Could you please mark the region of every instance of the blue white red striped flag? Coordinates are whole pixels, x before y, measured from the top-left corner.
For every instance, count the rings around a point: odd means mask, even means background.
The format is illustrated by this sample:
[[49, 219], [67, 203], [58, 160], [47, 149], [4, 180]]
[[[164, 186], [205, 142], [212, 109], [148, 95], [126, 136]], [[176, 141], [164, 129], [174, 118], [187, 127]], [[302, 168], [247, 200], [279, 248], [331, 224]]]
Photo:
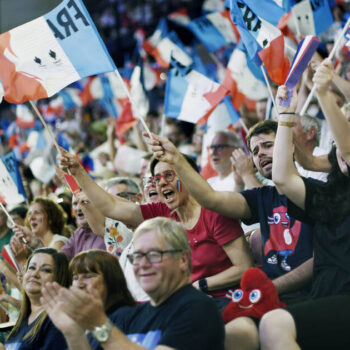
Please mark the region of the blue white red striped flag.
[[205, 123], [211, 113], [224, 97], [228, 94], [228, 90], [223, 86], [211, 80], [199, 72], [188, 67], [185, 67], [180, 64], [176, 60], [172, 59], [172, 67], [169, 72], [166, 86], [164, 108], [164, 114], [169, 117], [180, 119], [192, 123]]
[[206, 47], [209, 52], [213, 52], [219, 49], [224, 46], [231, 44], [235, 44], [240, 40], [240, 35], [236, 27], [232, 22], [230, 18], [229, 10], [225, 11], [212, 13], [205, 16], [201, 17], [195, 19], [190, 22], [189, 27], [196, 36], [202, 43]]
[[[254, 60], [258, 66], [262, 61], [270, 78], [278, 84], [283, 84], [288, 73], [290, 64], [288, 59], [285, 55], [284, 50], [284, 39], [280, 30], [262, 17], [265, 13], [267, 18], [271, 16], [261, 10], [261, 5], [257, 7], [261, 16], [258, 16], [252, 8], [248, 6], [248, 0], [230, 0], [231, 17], [241, 35], [242, 41], [247, 50], [250, 60]], [[267, 0], [268, 3], [278, 7], [272, 0]], [[252, 3], [257, 1], [250, 0]]]
[[245, 51], [237, 47], [232, 53], [226, 69], [226, 73], [223, 85], [230, 90], [235, 108], [239, 108], [245, 97], [249, 98], [251, 100], [259, 100], [268, 97], [268, 91], [265, 83], [254, 75], [248, 64], [249, 60]]
[[69, 84], [86, 76], [115, 70], [116, 68], [103, 43], [82, 1], [78, 0], [63, 0], [57, 7], [43, 16], [22, 25], [0, 35], [0, 78], [4, 86], [4, 99], [11, 103], [22, 103], [26, 101], [49, 97], [53, 95]]
[[293, 60], [292, 65], [287, 77], [286, 81], [284, 85], [288, 88], [288, 98], [285, 100], [280, 99], [280, 103], [286, 106], [290, 106], [291, 96], [292, 98], [293, 89], [296, 85], [307, 66], [317, 48], [319, 44], [319, 40], [315, 37], [311, 36], [307, 36], [299, 43], [297, 51]]
[[186, 8], [182, 8], [178, 10], [169, 14], [168, 17], [169, 20], [181, 26], [186, 27], [188, 26], [191, 20], [189, 16], [188, 12]]

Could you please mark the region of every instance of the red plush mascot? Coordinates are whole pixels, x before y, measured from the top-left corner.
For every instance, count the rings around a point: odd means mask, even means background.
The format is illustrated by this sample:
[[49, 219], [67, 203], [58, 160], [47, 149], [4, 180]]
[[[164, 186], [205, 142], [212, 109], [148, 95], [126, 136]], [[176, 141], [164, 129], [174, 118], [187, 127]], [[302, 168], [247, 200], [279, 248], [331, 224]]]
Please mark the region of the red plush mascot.
[[285, 306], [285, 303], [281, 302], [279, 299], [277, 291], [273, 283], [266, 275], [263, 271], [254, 267], [248, 269], [243, 275], [241, 281], [241, 289], [236, 289], [235, 291], [231, 291], [226, 296], [232, 300], [224, 310], [222, 314], [225, 324], [235, 318], [242, 316], [254, 317], [259, 319], [268, 311]]

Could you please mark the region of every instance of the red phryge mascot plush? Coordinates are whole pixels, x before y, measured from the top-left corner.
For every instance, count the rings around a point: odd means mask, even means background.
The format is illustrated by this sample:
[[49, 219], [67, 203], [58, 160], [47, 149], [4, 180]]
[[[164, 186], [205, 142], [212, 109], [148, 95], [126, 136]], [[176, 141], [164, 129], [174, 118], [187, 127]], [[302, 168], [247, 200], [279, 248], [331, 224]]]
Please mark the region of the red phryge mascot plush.
[[286, 303], [280, 302], [277, 291], [273, 283], [266, 275], [263, 271], [254, 267], [248, 269], [243, 275], [241, 281], [241, 289], [236, 289], [235, 291], [231, 291], [225, 296], [232, 300], [225, 309], [222, 314], [225, 324], [235, 318], [242, 316], [254, 317], [259, 319], [267, 312], [277, 308], [284, 307]]

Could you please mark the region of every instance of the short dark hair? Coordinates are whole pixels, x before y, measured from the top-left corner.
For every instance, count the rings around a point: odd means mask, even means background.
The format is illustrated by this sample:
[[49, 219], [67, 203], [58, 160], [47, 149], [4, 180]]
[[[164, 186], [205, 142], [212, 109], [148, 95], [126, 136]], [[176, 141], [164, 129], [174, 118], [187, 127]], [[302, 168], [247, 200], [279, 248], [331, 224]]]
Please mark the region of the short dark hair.
[[270, 120], [265, 120], [259, 122], [249, 129], [246, 139], [248, 146], [249, 150], [251, 151], [250, 143], [253, 136], [256, 136], [262, 134], [270, 134], [272, 133], [276, 135], [277, 131], [278, 124], [276, 121]]
[[[198, 169], [197, 165], [193, 158], [185, 154], [181, 153], [196, 172], [199, 172]], [[154, 170], [156, 165], [160, 162], [157, 158], [153, 157], [150, 163], [150, 170], [153, 177], [155, 175]]]

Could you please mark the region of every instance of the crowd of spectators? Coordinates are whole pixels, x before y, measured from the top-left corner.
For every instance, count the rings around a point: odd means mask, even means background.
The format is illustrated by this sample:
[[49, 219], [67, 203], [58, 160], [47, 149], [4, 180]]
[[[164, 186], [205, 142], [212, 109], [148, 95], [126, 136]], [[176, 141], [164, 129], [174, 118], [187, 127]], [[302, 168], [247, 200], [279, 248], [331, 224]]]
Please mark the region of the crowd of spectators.
[[[350, 56], [341, 50], [336, 51], [335, 66], [327, 59], [337, 32], [333, 27], [321, 37], [323, 45], [314, 55], [293, 93], [290, 107], [285, 107], [281, 101], [287, 98], [286, 87], [271, 84], [276, 106], [268, 98], [240, 108], [241, 120], [228, 128], [216, 125], [214, 129], [162, 116], [163, 86], [157, 90], [158, 100], [145, 118], [153, 137], [145, 133], [141, 123], [136, 123], [118, 138], [116, 120], [96, 101], [64, 111], [54, 118], [47, 118], [48, 124], [66, 137], [68, 148], [52, 149], [48, 137], [43, 160], [52, 163], [49, 168], [33, 168], [32, 163], [39, 153], [12, 147], [6, 132], [15, 126], [13, 109], [4, 103], [1, 107], [1, 155], [15, 149], [26, 196], [25, 202], [0, 208], [0, 249], [8, 253], [0, 255], [2, 340], [5, 349], [160, 349], [345, 349], [349, 347], [350, 257], [349, 219], [350, 161], [349, 131], [350, 125]], [[106, 0], [85, 2], [114, 61], [121, 67], [130, 64], [138, 43], [134, 33], [141, 28], [151, 35], [161, 18], [183, 7], [187, 8], [192, 19], [200, 15], [203, 1], [129, 1]], [[272, 282], [280, 299], [287, 307], [267, 312], [262, 318], [238, 317], [224, 324], [221, 314], [232, 300], [226, 296], [239, 287], [242, 276], [252, 266], [260, 268]], [[316, 93], [305, 115], [299, 115], [307, 96], [315, 84]], [[347, 12], [346, 1], [332, 8], [336, 20]], [[73, 195], [66, 181], [66, 175], [74, 176], [79, 188]], [[19, 128], [17, 138], [28, 145], [26, 132]], [[38, 136], [42, 128], [36, 124], [35, 130]], [[43, 111], [47, 100], [38, 103]]]

